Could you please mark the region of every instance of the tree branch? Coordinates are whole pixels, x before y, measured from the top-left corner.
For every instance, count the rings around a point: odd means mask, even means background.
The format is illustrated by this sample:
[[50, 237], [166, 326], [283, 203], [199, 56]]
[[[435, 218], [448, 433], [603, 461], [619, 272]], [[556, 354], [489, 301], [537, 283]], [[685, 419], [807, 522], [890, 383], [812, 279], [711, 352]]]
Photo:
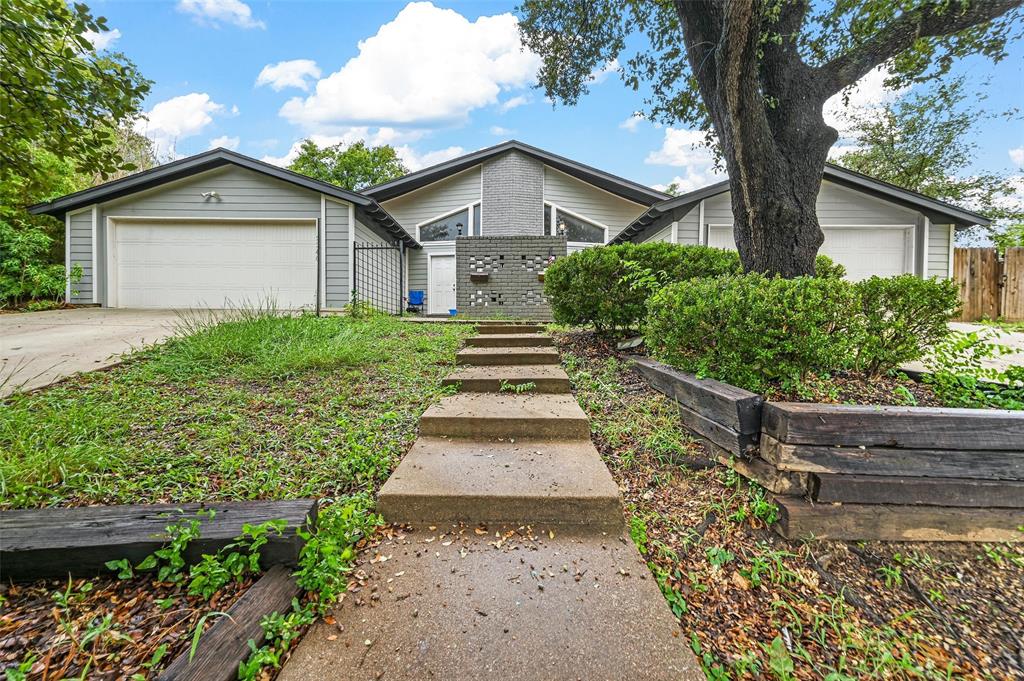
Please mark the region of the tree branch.
[[1023, 0], [977, 0], [967, 3], [931, 2], [904, 13], [879, 30], [867, 41], [838, 56], [817, 69], [819, 78], [828, 93], [833, 94], [853, 84], [875, 67], [889, 60], [910, 47], [917, 39], [952, 35], [966, 29], [992, 20], [1021, 5]]

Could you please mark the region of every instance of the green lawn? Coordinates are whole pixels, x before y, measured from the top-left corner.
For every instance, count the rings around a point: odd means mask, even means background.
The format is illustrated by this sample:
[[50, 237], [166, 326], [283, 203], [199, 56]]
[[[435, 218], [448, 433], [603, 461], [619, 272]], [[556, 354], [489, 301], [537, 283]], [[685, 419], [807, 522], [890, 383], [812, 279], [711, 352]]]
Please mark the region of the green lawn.
[[0, 401], [0, 508], [116, 503], [174, 502], [314, 496], [338, 498], [376, 491], [413, 440], [421, 411], [445, 393], [438, 381], [453, 367], [455, 352], [469, 329], [460, 325], [404, 323], [392, 318], [282, 317], [245, 312], [236, 320], [219, 324], [196, 318], [183, 323], [182, 336], [140, 353], [113, 370], [87, 374], [34, 394], [16, 395]]

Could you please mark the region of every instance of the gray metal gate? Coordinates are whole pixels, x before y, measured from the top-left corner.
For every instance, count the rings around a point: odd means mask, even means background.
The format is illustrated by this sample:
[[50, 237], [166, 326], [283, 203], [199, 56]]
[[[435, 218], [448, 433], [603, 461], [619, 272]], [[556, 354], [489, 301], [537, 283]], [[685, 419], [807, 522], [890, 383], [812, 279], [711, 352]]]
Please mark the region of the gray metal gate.
[[403, 265], [403, 248], [400, 242], [388, 243], [354, 243], [353, 301], [368, 303], [373, 308], [386, 313], [400, 315], [403, 311], [404, 270]]

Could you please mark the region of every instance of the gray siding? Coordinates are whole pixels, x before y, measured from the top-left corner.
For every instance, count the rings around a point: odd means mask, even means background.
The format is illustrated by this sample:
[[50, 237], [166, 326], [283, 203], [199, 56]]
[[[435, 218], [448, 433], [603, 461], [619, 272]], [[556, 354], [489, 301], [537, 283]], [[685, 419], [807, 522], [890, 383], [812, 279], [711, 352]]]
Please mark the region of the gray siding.
[[698, 204], [690, 209], [684, 216], [679, 219], [678, 234], [678, 243], [683, 244], [698, 244], [700, 239], [699, 235], [700, 227], [700, 209]]
[[[919, 216], [916, 212], [828, 182], [823, 182], [817, 201], [817, 210], [819, 221], [822, 225], [915, 225]], [[705, 223], [713, 225], [732, 225], [731, 196], [728, 192], [705, 199]]]
[[408, 251], [408, 281], [407, 290], [421, 290], [427, 293], [427, 256], [428, 250], [425, 248], [418, 250], [412, 250]]
[[538, 160], [517, 151], [511, 151], [489, 160], [482, 165], [482, 208], [483, 236], [543, 236], [544, 165]]
[[926, 276], [933, 277], [948, 278], [951, 274], [949, 270], [949, 246], [951, 225], [931, 224], [929, 230], [927, 264]]
[[656, 232], [649, 237], [643, 240], [642, 243], [659, 242], [672, 242], [672, 225], [670, 222], [667, 226]]
[[544, 200], [608, 227], [607, 239], [610, 240], [648, 208], [618, 197], [549, 167], [545, 166], [544, 173]]
[[[481, 168], [477, 166], [410, 193], [384, 202], [380, 204], [411, 234], [416, 237], [416, 225], [481, 200]], [[455, 253], [453, 244], [449, 251]]]
[[[243, 168], [227, 166], [103, 204], [100, 208], [100, 222], [97, 234], [97, 286], [100, 302], [106, 303], [106, 218], [110, 216], [204, 218], [247, 218], [257, 221], [262, 218], [295, 219], [321, 219], [321, 194], [286, 183]], [[346, 304], [348, 287], [343, 283], [347, 273], [347, 251], [344, 246], [347, 235], [347, 206], [336, 204], [328, 201], [327, 242], [326, 262], [328, 307]], [[220, 199], [204, 199], [200, 194], [216, 190]], [[75, 241], [73, 237], [73, 259]]]
[[76, 264], [82, 267], [83, 275], [80, 281], [71, 285], [71, 295], [70, 302], [77, 303], [92, 303], [94, 280], [92, 269], [93, 212], [91, 208], [84, 211], [70, 216], [70, 260], [68, 264], [69, 272]]
[[349, 273], [348, 252], [349, 252], [348, 237], [349, 206], [329, 199], [325, 201], [325, 251], [324, 249], [326, 282], [325, 290], [326, 294], [325, 303], [327, 308], [341, 308], [348, 303], [351, 285]]

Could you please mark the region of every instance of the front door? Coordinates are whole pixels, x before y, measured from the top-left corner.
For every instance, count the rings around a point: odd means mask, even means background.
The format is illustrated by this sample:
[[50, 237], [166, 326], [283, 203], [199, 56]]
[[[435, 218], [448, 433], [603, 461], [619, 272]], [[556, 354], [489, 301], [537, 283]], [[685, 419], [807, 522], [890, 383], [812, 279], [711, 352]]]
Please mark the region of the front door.
[[428, 295], [428, 314], [448, 314], [450, 309], [456, 308], [456, 272], [454, 255], [431, 255], [430, 260], [430, 283]]

